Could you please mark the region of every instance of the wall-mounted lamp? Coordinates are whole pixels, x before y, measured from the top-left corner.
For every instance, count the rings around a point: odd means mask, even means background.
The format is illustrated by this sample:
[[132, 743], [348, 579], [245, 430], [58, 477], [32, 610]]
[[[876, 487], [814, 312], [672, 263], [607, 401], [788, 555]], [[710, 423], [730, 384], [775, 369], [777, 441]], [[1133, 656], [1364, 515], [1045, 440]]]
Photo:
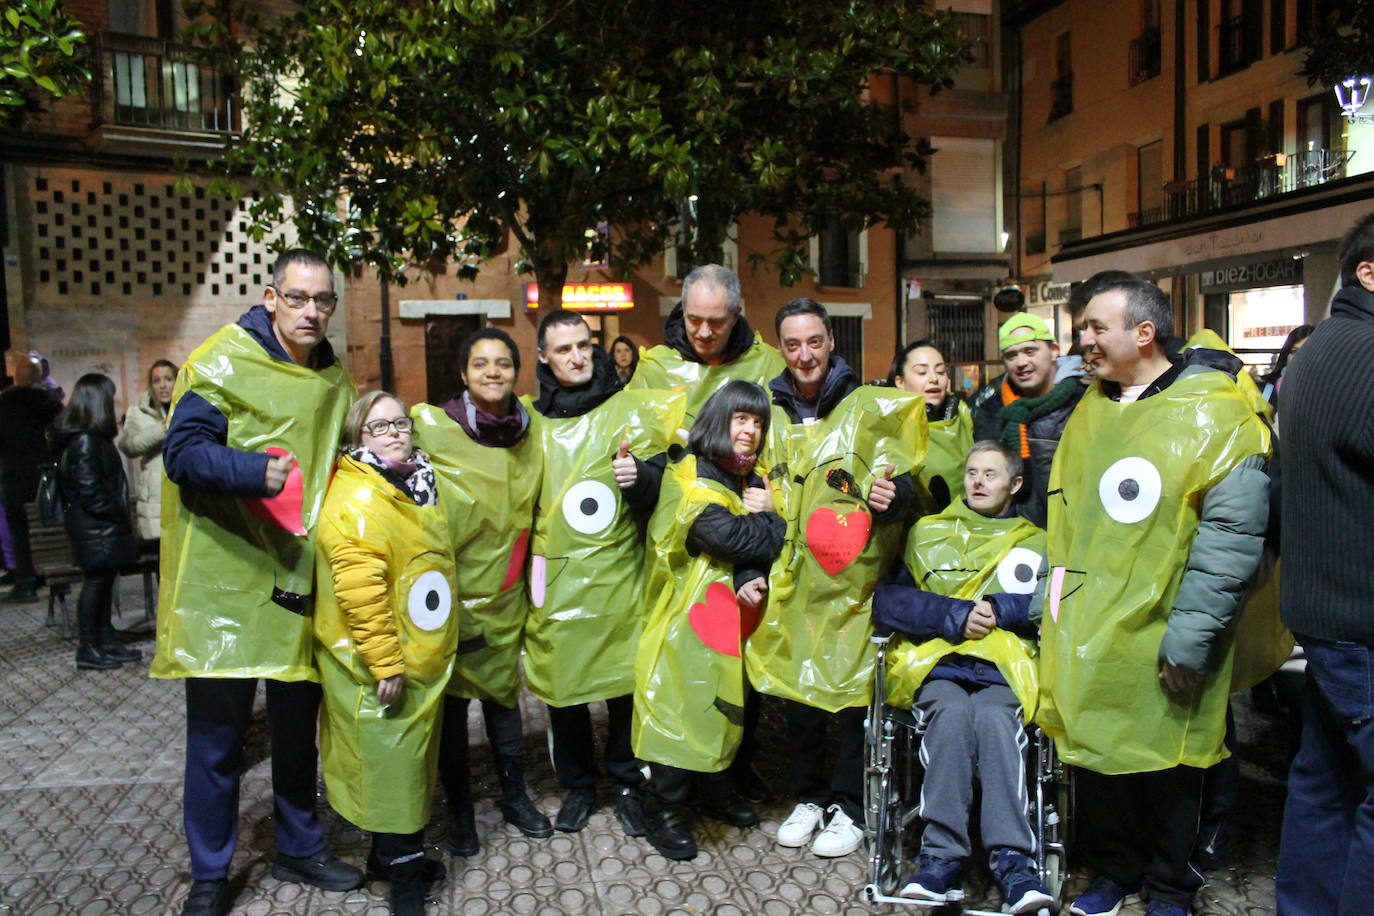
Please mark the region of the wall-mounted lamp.
[[1368, 98], [1371, 82], [1370, 76], [1349, 77], [1333, 87], [1340, 107], [1345, 118], [1354, 123], [1365, 123], [1374, 122], [1374, 115], [1363, 114], [1359, 113]]

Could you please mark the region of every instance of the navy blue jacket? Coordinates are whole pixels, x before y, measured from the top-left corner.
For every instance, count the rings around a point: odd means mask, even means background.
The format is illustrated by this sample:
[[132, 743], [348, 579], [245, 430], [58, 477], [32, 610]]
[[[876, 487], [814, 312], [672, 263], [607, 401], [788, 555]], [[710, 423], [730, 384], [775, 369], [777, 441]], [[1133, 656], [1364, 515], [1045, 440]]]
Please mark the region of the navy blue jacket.
[[[876, 626], [896, 631], [918, 642], [940, 637], [955, 645], [964, 641], [963, 629], [975, 602], [938, 595], [919, 588], [904, 564], [897, 564], [893, 572], [874, 592], [871, 615]], [[994, 663], [952, 652], [938, 662], [925, 680], [949, 680], [972, 686], [1007, 685], [1006, 681]], [[996, 592], [981, 596], [991, 603], [999, 627], [1028, 638], [1037, 638], [1038, 630], [1028, 613], [1031, 595]]]
[[[164, 466], [168, 477], [174, 484], [204, 493], [242, 498], [262, 498], [270, 495], [265, 489], [265, 474], [269, 456], [263, 453], [241, 451], [227, 446], [228, 419], [213, 405], [196, 393], [187, 391], [176, 403], [163, 448]], [[274, 360], [293, 362], [274, 334], [271, 314], [261, 305], [255, 305], [237, 321]], [[328, 368], [336, 361], [329, 341], [321, 340], [312, 355], [316, 368]]]

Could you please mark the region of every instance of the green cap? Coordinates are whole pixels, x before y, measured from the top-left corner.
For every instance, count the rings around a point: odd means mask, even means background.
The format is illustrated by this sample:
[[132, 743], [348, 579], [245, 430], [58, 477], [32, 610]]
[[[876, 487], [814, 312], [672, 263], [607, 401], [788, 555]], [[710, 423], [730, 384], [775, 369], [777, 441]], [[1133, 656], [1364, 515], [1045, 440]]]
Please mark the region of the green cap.
[[1031, 341], [1040, 340], [1056, 343], [1055, 336], [1045, 319], [1031, 313], [1016, 313], [999, 327], [999, 349], [1004, 351], [1009, 348]]

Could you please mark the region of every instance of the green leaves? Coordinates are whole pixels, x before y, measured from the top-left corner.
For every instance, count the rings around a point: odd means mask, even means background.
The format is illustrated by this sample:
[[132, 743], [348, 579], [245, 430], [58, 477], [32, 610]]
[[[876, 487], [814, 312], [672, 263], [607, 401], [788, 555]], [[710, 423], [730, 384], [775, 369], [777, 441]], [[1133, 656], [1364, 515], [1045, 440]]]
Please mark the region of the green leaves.
[[40, 90], [55, 97], [81, 93], [91, 76], [77, 50], [86, 43], [86, 36], [78, 27], [78, 23], [63, 12], [59, 0], [8, 0], [11, 4], [0, 18], [0, 107], [0, 126], [16, 128], [24, 116], [41, 104]]
[[308, 0], [289, 18], [264, 18], [243, 5], [232, 17], [241, 29], [206, 24], [198, 33], [216, 64], [231, 68], [241, 88], [243, 136], [223, 164], [228, 175], [258, 177], [265, 185], [251, 215], [265, 228], [290, 218], [304, 243], [330, 249], [337, 257], [373, 263], [399, 283], [398, 266], [446, 259], [465, 277], [511, 232], [520, 246], [520, 259], [546, 281], [582, 255], [586, 230], [601, 220], [612, 223], [612, 265], [625, 271], [653, 257], [671, 237], [683, 198], [699, 198], [691, 244], [716, 253], [733, 218], [748, 210], [775, 217], [777, 250], [768, 257], [786, 280], [805, 272], [806, 225], [796, 214], [826, 214], [913, 226], [926, 207], [907, 183], [888, 181], [892, 169], [922, 165], [927, 152], [900, 130], [900, 119], [865, 94], [872, 75], [896, 73], [934, 87], [948, 80], [968, 46], [944, 14], [934, 14], [919, 0], [851, 0], [840, 6], [795, 0], [758, 4], [705, 0], [684, 4], [662, 0], [507, 0]]

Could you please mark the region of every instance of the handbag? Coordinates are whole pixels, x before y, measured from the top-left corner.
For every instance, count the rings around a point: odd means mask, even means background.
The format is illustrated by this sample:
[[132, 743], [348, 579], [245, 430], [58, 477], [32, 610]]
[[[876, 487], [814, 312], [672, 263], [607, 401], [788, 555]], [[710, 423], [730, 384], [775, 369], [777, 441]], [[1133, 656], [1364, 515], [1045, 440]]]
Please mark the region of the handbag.
[[37, 494], [37, 509], [40, 525], [44, 527], [57, 527], [64, 524], [65, 508], [60, 487], [58, 467], [55, 462], [42, 466]]

